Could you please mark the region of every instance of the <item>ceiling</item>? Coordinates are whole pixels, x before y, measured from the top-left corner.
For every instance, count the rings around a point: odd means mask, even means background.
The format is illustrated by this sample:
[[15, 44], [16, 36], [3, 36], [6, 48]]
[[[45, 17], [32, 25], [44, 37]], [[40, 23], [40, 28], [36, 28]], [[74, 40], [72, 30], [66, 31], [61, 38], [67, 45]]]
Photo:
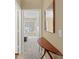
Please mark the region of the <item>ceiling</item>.
[[23, 9], [37, 9], [41, 8], [42, 4], [41, 2], [44, 0], [21, 0], [21, 4]]
[[20, 1], [21, 7], [23, 9], [39, 9], [44, 8], [45, 9], [51, 4], [53, 0], [17, 0]]

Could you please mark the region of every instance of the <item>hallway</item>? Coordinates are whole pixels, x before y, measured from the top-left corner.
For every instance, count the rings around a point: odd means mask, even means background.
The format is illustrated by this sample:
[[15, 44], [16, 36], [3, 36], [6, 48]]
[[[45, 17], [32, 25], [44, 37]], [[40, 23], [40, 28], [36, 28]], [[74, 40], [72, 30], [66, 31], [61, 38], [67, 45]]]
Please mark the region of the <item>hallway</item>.
[[[62, 15], [62, 0], [58, 1], [52, 0], [32, 0], [34, 1], [28, 0], [19, 0], [19, 2], [16, 0], [16, 44], [15, 48], [17, 49], [15, 49], [16, 51], [14, 52], [19, 53], [19, 57], [18, 55], [17, 59], [41, 59], [42, 56], [44, 52], [45, 51], [40, 49], [44, 47], [42, 47], [38, 45], [37, 40], [42, 37], [47, 38], [45, 39], [51, 43], [51, 45], [52, 45], [56, 47], [62, 54], [63, 52], [63, 28], [62, 30], [63, 26], [62, 24], [63, 24], [62, 20], [63, 22]], [[43, 59], [50, 59], [50, 58], [47, 53]], [[63, 59], [63, 57], [61, 57], [63, 56], [59, 57], [55, 55], [54, 58], [57, 59]], [[43, 45], [45, 45], [44, 43]], [[48, 46], [47, 44], [46, 46]]]

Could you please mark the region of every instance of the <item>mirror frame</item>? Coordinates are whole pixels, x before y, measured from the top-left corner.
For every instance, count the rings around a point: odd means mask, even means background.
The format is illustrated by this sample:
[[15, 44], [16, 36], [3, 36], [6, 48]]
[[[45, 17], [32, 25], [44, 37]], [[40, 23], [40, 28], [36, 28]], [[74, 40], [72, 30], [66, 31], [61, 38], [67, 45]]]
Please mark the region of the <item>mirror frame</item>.
[[55, 33], [55, 0], [53, 0], [53, 33]]
[[[55, 33], [55, 0], [53, 0], [52, 4], [53, 6], [53, 33]], [[45, 31], [46, 29], [46, 16], [45, 19], [45, 23], [44, 21], [45, 27]], [[46, 15], [46, 12], [44, 10], [44, 15]], [[49, 31], [48, 30], [48, 32], [49, 32]], [[50, 33], [51, 33], [51, 32], [50, 31]]]

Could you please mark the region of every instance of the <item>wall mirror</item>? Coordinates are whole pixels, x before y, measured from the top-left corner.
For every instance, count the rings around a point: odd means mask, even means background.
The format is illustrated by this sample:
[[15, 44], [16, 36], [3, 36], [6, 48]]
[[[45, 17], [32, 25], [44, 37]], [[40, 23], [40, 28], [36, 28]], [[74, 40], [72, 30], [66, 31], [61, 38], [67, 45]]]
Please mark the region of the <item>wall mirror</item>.
[[45, 14], [45, 30], [51, 33], [55, 33], [55, 0], [53, 0], [53, 1], [47, 8], [44, 12]]

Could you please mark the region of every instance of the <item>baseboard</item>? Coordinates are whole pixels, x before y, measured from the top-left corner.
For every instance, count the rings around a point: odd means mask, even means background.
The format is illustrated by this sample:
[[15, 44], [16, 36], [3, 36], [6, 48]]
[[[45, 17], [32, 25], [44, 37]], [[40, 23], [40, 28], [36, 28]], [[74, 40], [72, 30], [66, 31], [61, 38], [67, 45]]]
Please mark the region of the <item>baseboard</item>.
[[19, 55], [19, 53], [15, 53], [15, 55]]

